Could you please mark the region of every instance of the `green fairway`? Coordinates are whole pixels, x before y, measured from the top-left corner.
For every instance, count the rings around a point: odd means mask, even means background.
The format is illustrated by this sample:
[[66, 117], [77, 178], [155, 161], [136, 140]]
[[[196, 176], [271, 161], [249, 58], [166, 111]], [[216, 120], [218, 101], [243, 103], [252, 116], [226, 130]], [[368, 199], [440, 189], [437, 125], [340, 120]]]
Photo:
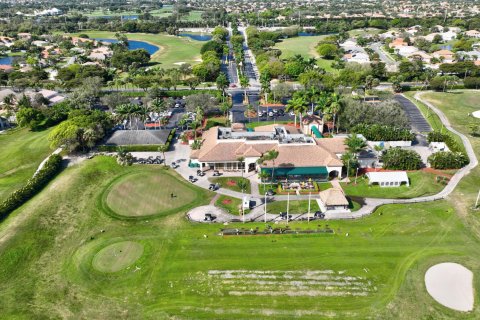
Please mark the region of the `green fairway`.
[[331, 66], [334, 60], [327, 60], [320, 58], [315, 48], [319, 42], [327, 36], [322, 35], [320, 36], [302, 36], [285, 39], [275, 45], [275, 49], [280, 49], [282, 53], [281, 58], [289, 58], [295, 55], [299, 54], [306, 58], [316, 58], [319, 66], [329, 72], [335, 71]]
[[[152, 62], [156, 62], [160, 67], [169, 69], [170, 68], [178, 67], [182, 63], [187, 63], [194, 65], [201, 61], [200, 49], [203, 44], [201, 41], [197, 41], [187, 37], [180, 37], [163, 34], [128, 33], [126, 35], [129, 40], [133, 40], [144, 41], [157, 46], [161, 49], [151, 56]], [[111, 32], [97, 31], [86, 31], [81, 33], [87, 34], [90, 38], [106, 38], [115, 39], [115, 33]]]
[[142, 171], [130, 173], [119, 178], [114, 181], [104, 194], [103, 199], [106, 205], [114, 214], [126, 217], [141, 217], [176, 212], [193, 201], [197, 200], [194, 188], [189, 184], [168, 173], [166, 170], [158, 166], [151, 170], [142, 169]]
[[93, 267], [100, 272], [111, 273], [120, 271], [128, 267], [140, 258], [143, 253], [143, 246], [139, 243], [131, 241], [123, 241], [108, 246], [100, 250], [95, 256], [92, 263]]
[[410, 180], [410, 186], [403, 185], [399, 187], [390, 187], [392, 188], [381, 187], [377, 185], [368, 185], [368, 179], [365, 175], [357, 179], [357, 184], [354, 183], [354, 178], [351, 178], [351, 183], [341, 183], [346, 195], [359, 197], [380, 198], [411, 198], [435, 194], [441, 191], [444, 187], [444, 185], [436, 182], [436, 175], [434, 174], [422, 171], [418, 171], [416, 172], [408, 172], [408, 176]]
[[40, 164], [48, 155], [51, 152], [47, 138], [49, 130], [37, 132], [32, 132], [27, 129], [15, 129], [0, 135], [0, 144], [1, 148], [0, 157], [0, 201], [7, 197], [10, 193], [21, 187], [34, 173]]

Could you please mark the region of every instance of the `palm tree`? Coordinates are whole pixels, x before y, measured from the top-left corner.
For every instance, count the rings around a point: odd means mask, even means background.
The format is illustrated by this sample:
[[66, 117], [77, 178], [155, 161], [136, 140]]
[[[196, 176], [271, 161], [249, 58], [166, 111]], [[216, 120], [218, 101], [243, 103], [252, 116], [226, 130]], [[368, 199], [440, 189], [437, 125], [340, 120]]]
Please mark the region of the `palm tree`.
[[247, 103], [247, 91], [246, 89], [249, 85], [249, 80], [246, 76], [242, 75], [241, 77], [240, 75], [240, 85], [241, 87], [244, 91], [244, 103]]
[[[330, 97], [330, 103], [329, 110], [332, 115], [333, 113], [333, 127], [335, 127], [335, 121], [337, 117], [338, 113], [341, 109], [342, 105], [341, 102], [341, 98], [337, 93], [333, 93]], [[338, 123], [337, 125], [337, 134], [338, 132]]]
[[297, 116], [299, 116], [300, 120], [300, 124], [302, 121], [302, 116], [308, 109], [307, 103], [304, 98], [300, 97], [290, 99], [287, 104], [285, 110], [288, 112], [293, 111], [295, 115], [295, 119], [294, 121], [296, 127], [297, 120]]
[[361, 138], [355, 134], [356, 135], [350, 135], [346, 138], [345, 143], [349, 152], [353, 153], [356, 157], [360, 151], [364, 150], [367, 146], [366, 142]]
[[[237, 160], [240, 164], [240, 166], [244, 163], [245, 159], [245, 157], [241, 156], [237, 158]], [[242, 176], [242, 180], [243, 178], [243, 176], [244, 170], [245, 169], [241, 170]]]
[[275, 162], [275, 158], [276, 160], [280, 152], [277, 150], [270, 150], [265, 154], [257, 161], [260, 163], [262, 163], [266, 161], [272, 161], [272, 166], [271, 183], [273, 183], [274, 174]]
[[153, 100], [150, 107], [153, 112], [157, 113], [157, 118], [159, 126], [160, 128], [160, 124], [161, 118], [159, 114], [167, 110], [167, 106], [164, 100], [162, 99], [157, 98]]
[[164, 144], [158, 147], [158, 149], [159, 152], [162, 152], [164, 161], [164, 166], [166, 166], [166, 159], [165, 152], [167, 152], [169, 148], [170, 147], [166, 144]]

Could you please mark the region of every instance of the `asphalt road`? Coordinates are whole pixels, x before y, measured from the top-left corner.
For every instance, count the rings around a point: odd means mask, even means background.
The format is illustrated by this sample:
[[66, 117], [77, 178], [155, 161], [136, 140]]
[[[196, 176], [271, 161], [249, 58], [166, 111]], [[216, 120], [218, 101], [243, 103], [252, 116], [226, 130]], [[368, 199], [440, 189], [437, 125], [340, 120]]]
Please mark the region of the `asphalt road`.
[[416, 133], [428, 132], [432, 131], [432, 129], [428, 122], [420, 111], [415, 104], [410, 101], [409, 99], [402, 95], [395, 95], [394, 99], [400, 103], [408, 118], [412, 129]]

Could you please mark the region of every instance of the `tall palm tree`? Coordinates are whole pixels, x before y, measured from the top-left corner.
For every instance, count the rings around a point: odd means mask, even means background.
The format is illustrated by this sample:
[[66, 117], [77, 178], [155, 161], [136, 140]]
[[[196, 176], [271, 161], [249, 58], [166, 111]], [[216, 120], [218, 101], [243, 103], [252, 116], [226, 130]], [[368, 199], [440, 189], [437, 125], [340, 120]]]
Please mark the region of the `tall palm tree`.
[[285, 110], [288, 112], [293, 111], [295, 115], [295, 119], [294, 122], [296, 127], [297, 120], [297, 116], [299, 116], [300, 120], [300, 124], [302, 121], [302, 115], [307, 112], [308, 108], [307, 102], [306, 102], [304, 98], [300, 97], [290, 99], [287, 104]]
[[267, 154], [262, 155], [262, 156], [258, 161], [260, 164], [266, 161], [272, 161], [272, 166], [271, 183], [273, 183], [274, 175], [275, 164], [275, 160], [278, 158], [279, 152], [278, 150], [271, 150], [266, 153]]
[[[338, 117], [337, 118], [338, 114], [342, 107], [341, 98], [337, 93], [332, 93], [332, 95], [330, 97], [330, 103], [329, 110], [332, 115], [333, 113], [333, 125], [335, 129], [335, 121]], [[338, 123], [337, 125], [337, 134], [338, 132]]]
[[249, 85], [249, 78], [243, 75], [241, 76], [240, 77], [240, 85], [241, 87], [244, 91], [244, 103], [247, 103], [247, 90], [246, 90]]
[[166, 144], [164, 144], [158, 147], [158, 149], [159, 152], [162, 152], [164, 161], [164, 166], [166, 166], [166, 159], [165, 152], [167, 152], [169, 148], [170, 147]]

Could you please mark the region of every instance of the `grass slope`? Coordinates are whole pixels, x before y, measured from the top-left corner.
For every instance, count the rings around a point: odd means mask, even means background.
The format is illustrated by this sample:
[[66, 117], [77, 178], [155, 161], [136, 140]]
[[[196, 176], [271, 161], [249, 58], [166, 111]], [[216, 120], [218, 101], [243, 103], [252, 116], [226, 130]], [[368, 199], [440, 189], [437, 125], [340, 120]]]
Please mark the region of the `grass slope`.
[[308, 36], [296, 37], [285, 39], [275, 45], [275, 49], [280, 49], [282, 53], [281, 58], [289, 58], [295, 55], [299, 54], [306, 58], [316, 58], [319, 66], [329, 72], [335, 71], [331, 66], [334, 60], [328, 60], [320, 58], [315, 48], [319, 41], [325, 38], [327, 36], [322, 35], [320, 36]]
[[[144, 41], [160, 47], [159, 51], [152, 55], [151, 60], [158, 63], [161, 68], [171, 68], [178, 67], [178, 62], [185, 62], [195, 66], [201, 60], [200, 49], [203, 43], [199, 41], [193, 40], [187, 37], [179, 37], [163, 34], [128, 33], [127, 34], [128, 39], [133, 40]], [[112, 32], [96, 31], [87, 31], [82, 33], [88, 34], [90, 38], [109, 38], [114, 39], [116, 35]]]
[[375, 185], [368, 185], [368, 178], [364, 177], [359, 178], [356, 185], [353, 183], [341, 183], [346, 194], [350, 196], [377, 198], [410, 198], [435, 194], [441, 191], [445, 186], [435, 181], [436, 175], [434, 174], [421, 171], [416, 172], [409, 172], [408, 174], [410, 181], [410, 186], [403, 185], [399, 187], [386, 188]]
[[[7, 239], [8, 229], [0, 230], [0, 309], [4, 318], [140, 318], [144, 319], [177, 318], [214, 319], [239, 318], [316, 319], [335, 316], [344, 319], [375, 318], [388, 319], [453, 318], [464, 319], [480, 317], [478, 308], [471, 314], [456, 313], [437, 304], [427, 294], [423, 285], [423, 273], [430, 264], [444, 259], [458, 261], [476, 272], [480, 271], [480, 245], [447, 202], [410, 205], [384, 206], [373, 215], [362, 220], [292, 223], [291, 228], [330, 228], [334, 234], [251, 236], [237, 237], [221, 237], [216, 234], [222, 226], [217, 224], [191, 224], [183, 218], [184, 211], [152, 220], [128, 221], [115, 219], [104, 213], [95, 200], [116, 177], [145, 167], [119, 167], [112, 158], [98, 157], [67, 169], [41, 193], [7, 219], [6, 224], [16, 224], [19, 217], [26, 217], [14, 235]], [[106, 274], [98, 271], [98, 251], [123, 241], [133, 241], [145, 247], [142, 256], [129, 268]], [[190, 204], [194, 206], [208, 203], [210, 193], [196, 188], [204, 201]], [[230, 223], [229, 228], [255, 227], [264, 228], [262, 223], [245, 225]], [[322, 282], [324, 278], [337, 280], [327, 289]], [[366, 295], [352, 296], [346, 293], [356, 291]], [[475, 289], [480, 291], [480, 283], [475, 277]], [[304, 277], [318, 277], [315, 281], [306, 281]], [[118, 261], [114, 260], [105, 267], [114, 267]]]
[[32, 132], [27, 129], [15, 129], [0, 135], [0, 144], [1, 148], [0, 157], [0, 201], [6, 198], [9, 194], [22, 186], [34, 173], [40, 164], [48, 155], [51, 152], [47, 138], [49, 130], [37, 132]]

